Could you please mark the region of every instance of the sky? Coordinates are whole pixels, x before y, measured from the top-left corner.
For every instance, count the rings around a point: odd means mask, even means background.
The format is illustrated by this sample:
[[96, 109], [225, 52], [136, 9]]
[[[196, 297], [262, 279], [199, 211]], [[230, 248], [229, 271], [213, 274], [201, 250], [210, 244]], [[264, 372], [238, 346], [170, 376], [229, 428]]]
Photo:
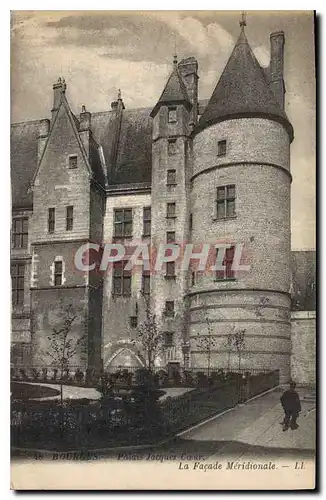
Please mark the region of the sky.
[[[83, 104], [91, 112], [108, 110], [120, 87], [126, 108], [151, 107], [157, 102], [172, 68], [173, 55], [176, 49], [179, 59], [195, 55], [199, 64], [199, 99], [209, 98], [222, 72], [239, 34], [240, 11], [146, 11], [141, 13], [124, 11], [13, 11], [11, 22], [11, 121], [16, 122], [49, 117], [53, 99], [52, 85], [60, 76], [65, 78], [67, 85], [67, 97], [74, 112], [78, 114]], [[291, 199], [292, 249], [315, 249], [315, 67], [313, 14], [308, 11], [248, 11], [246, 33], [250, 44], [261, 65], [268, 66], [270, 49], [269, 34], [282, 29], [285, 33], [285, 81], [286, 87], [285, 110], [294, 128], [295, 138], [291, 147], [291, 170], [293, 178]]]

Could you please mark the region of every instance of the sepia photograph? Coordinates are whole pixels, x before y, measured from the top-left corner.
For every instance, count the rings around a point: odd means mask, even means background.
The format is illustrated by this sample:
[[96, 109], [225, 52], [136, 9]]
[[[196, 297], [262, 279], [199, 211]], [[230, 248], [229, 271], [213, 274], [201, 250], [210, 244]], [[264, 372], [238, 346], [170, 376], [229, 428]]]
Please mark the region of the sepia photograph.
[[11, 299], [10, 410], [11, 490], [313, 490], [316, 486], [316, 108], [315, 44], [317, 23], [314, 11], [168, 11], [28, 11], [12, 10], [10, 32], [11, 95], [10, 152], [11, 214], [10, 251]]

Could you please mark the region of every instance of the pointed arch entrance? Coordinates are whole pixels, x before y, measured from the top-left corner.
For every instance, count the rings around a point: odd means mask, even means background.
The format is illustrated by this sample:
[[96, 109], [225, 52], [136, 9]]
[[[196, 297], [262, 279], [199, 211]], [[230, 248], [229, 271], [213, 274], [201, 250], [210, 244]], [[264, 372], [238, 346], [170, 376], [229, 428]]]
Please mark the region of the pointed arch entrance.
[[105, 369], [116, 369], [120, 368], [124, 369], [133, 368], [141, 368], [145, 367], [144, 361], [135, 351], [132, 346], [118, 346], [114, 351], [110, 357], [106, 360], [105, 365]]

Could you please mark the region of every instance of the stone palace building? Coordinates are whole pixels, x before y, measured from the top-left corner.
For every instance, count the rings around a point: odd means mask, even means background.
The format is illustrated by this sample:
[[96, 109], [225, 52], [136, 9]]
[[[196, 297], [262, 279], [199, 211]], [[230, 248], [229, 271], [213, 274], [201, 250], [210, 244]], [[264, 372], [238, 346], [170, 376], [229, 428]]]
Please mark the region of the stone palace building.
[[[290, 203], [292, 172], [295, 176], [296, 164], [290, 165], [290, 147], [295, 133], [284, 108], [285, 86], [283, 75], [284, 32], [270, 34], [271, 55], [269, 68], [261, 68], [245, 35], [245, 23], [241, 22], [240, 34], [209, 101], [198, 101], [198, 61], [193, 57], [171, 62], [171, 73], [154, 108], [126, 109], [120, 93], [109, 109], [94, 114], [83, 106], [79, 115], [73, 112], [68, 102], [66, 82], [60, 78], [53, 86], [53, 106], [48, 118], [11, 124], [12, 229], [11, 275], [12, 279], [12, 365], [41, 367], [50, 363], [45, 354], [49, 335], [64, 323], [67, 307], [72, 306], [77, 317], [71, 329], [75, 338], [86, 338], [85, 349], [76, 352], [72, 365], [97, 369], [121, 366], [140, 366], [145, 362], [134, 342], [139, 324], [144, 318], [144, 297], [148, 296], [164, 335], [164, 349], [155, 362], [161, 366], [206, 367], [206, 354], [201, 339], [212, 338], [211, 365], [215, 368], [237, 368], [237, 353], [228, 346], [228, 338], [237, 331], [244, 332], [245, 343], [241, 357], [241, 368], [279, 369], [282, 382], [293, 378], [300, 384], [315, 384], [315, 251], [291, 251]], [[113, 242], [135, 245], [141, 241], [154, 248], [160, 243], [186, 242], [214, 244], [223, 240], [232, 244], [224, 257], [225, 270], [209, 274], [194, 271], [180, 272], [175, 262], [168, 263], [162, 273], [125, 271], [118, 263], [107, 273], [77, 270], [74, 261], [75, 252], [86, 242]], [[249, 271], [239, 274], [231, 268], [235, 243], [241, 243], [249, 260]]]

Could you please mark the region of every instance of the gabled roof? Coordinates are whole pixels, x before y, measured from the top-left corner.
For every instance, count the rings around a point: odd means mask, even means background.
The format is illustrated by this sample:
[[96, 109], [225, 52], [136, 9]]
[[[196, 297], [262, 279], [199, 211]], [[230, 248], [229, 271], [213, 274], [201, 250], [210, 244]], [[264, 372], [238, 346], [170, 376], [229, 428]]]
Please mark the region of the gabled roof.
[[189, 109], [192, 106], [189, 97], [187, 93], [186, 87], [178, 69], [176, 60], [175, 59], [173, 70], [159, 99], [157, 103], [151, 113], [151, 115], [153, 118], [156, 114], [160, 106], [166, 104], [177, 104], [184, 103]]
[[281, 108], [268, 84], [264, 71], [261, 67], [252, 51], [245, 34], [244, 29], [242, 29], [238, 40], [234, 48], [223, 72], [216, 86], [205, 110], [194, 131], [194, 134], [213, 124], [223, 120], [242, 117], [266, 117], [279, 122], [286, 128], [292, 141], [293, 137], [293, 129], [285, 113]]

